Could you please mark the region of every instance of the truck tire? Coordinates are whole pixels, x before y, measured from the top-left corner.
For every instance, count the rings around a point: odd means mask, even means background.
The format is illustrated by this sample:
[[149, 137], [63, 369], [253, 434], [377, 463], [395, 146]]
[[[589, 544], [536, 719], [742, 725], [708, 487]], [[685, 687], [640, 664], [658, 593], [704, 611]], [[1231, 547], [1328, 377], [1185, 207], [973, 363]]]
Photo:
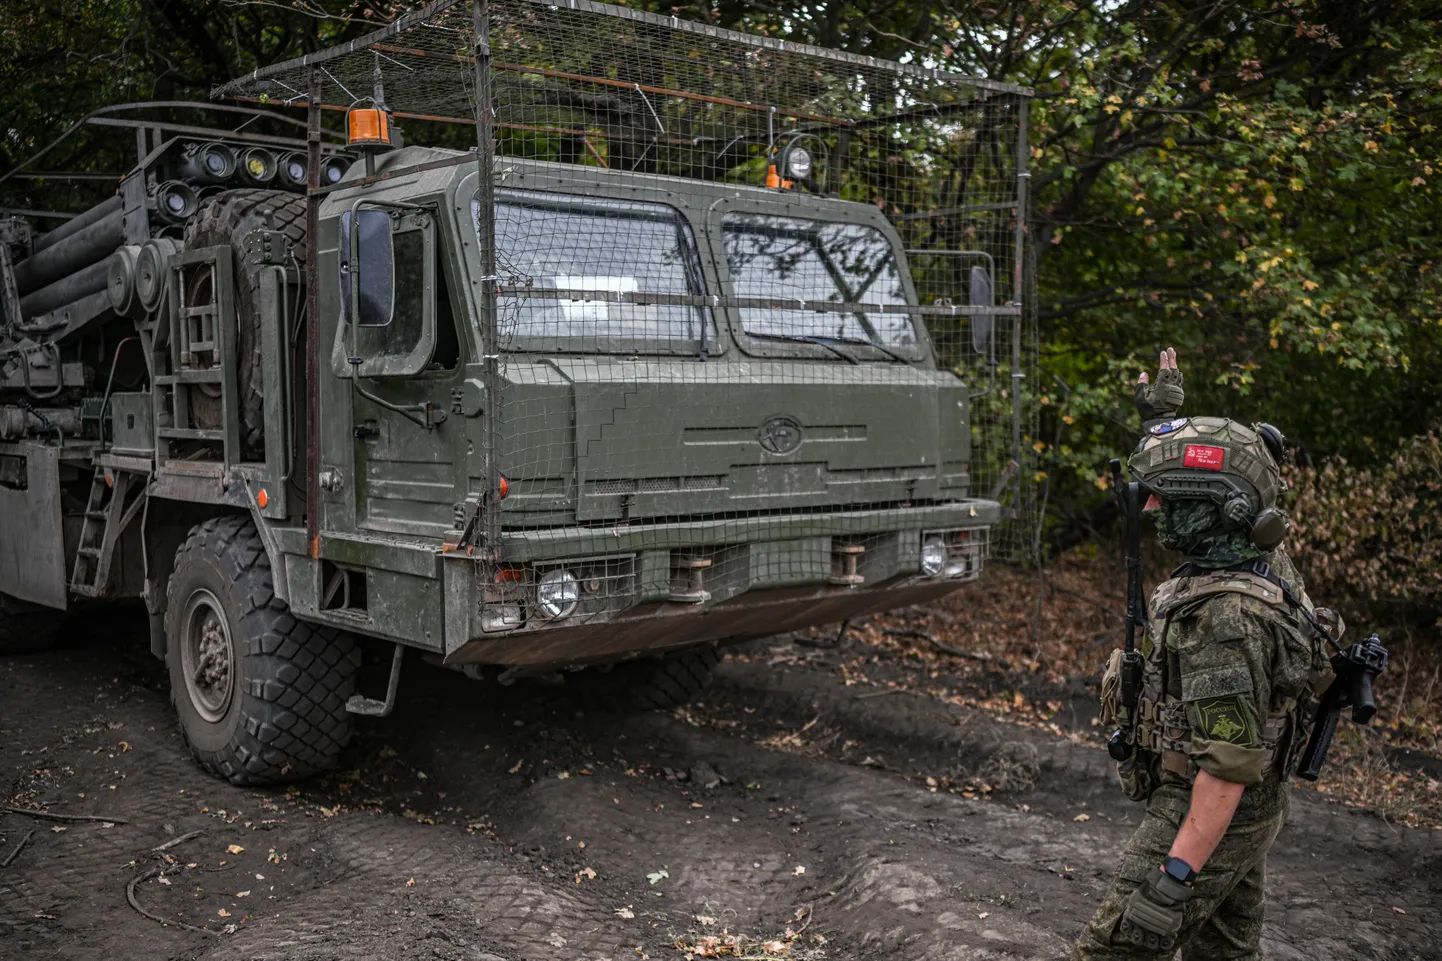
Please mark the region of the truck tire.
[[[187, 250], [228, 244], [232, 247], [238, 350], [237, 388], [240, 398], [241, 441], [252, 450], [259, 450], [263, 442], [264, 420], [264, 394], [259, 304], [259, 279], [262, 268], [250, 263], [245, 254], [247, 236], [256, 229], [266, 226], [265, 210], [271, 210], [274, 226], [294, 245], [297, 262], [304, 265], [306, 257], [306, 204], [304, 196], [276, 190], [246, 189], [221, 192], [207, 199], [187, 224], [184, 237]], [[221, 409], [218, 396], [210, 403], [196, 391], [191, 394], [199, 402], [191, 412], [199, 427], [219, 428]]]
[[645, 658], [617, 664], [606, 671], [591, 669], [568, 676], [568, 685], [574, 685], [583, 702], [593, 709], [620, 712], [630, 712], [674, 708], [686, 704], [709, 685], [714, 669], [724, 657], [724, 653], [712, 647], [699, 647], [658, 658]]
[[55, 645], [60, 626], [64, 618], [63, 612], [41, 607], [0, 594], [0, 656], [31, 653], [47, 650]]
[[332, 767], [351, 737], [351, 717], [344, 707], [355, 688], [361, 653], [351, 634], [298, 620], [274, 593], [270, 563], [253, 522], [247, 517], [223, 515], [192, 528], [177, 554], [167, 589], [165, 624], [171, 690], [183, 733], [195, 758], [207, 772], [236, 784], [264, 784], [304, 778]]

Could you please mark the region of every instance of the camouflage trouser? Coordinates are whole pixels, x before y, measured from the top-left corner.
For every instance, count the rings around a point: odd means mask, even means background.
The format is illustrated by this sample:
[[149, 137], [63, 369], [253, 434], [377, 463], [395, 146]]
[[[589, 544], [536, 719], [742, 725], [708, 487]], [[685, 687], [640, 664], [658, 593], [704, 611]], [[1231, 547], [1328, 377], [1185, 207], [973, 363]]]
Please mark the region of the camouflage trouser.
[[[1184, 961], [1258, 961], [1262, 958], [1259, 943], [1263, 920], [1265, 864], [1268, 851], [1286, 819], [1287, 805], [1284, 793], [1270, 816], [1233, 822], [1194, 883], [1194, 898], [1188, 903], [1178, 941]], [[1151, 951], [1114, 937], [1130, 895], [1158, 868], [1168, 855], [1190, 801], [1190, 790], [1165, 783], [1148, 799], [1145, 817], [1123, 851], [1118, 873], [1101, 904], [1074, 947], [1073, 961], [1144, 961], [1169, 961], [1175, 952]]]

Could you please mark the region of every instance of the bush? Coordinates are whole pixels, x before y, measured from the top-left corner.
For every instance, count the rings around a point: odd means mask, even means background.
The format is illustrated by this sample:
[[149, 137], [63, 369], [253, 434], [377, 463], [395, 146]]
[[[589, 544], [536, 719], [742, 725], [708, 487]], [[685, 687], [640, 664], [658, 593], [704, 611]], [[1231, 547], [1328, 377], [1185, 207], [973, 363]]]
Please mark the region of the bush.
[[1289, 507], [1293, 521], [1292, 550], [1306, 576], [1309, 594], [1320, 603], [1363, 611], [1383, 603], [1405, 605], [1412, 614], [1435, 618], [1442, 609], [1442, 437], [1438, 428], [1403, 442], [1392, 460], [1372, 469], [1357, 469], [1342, 458], [1333, 458], [1317, 468], [1293, 468], [1287, 473], [1292, 489]]

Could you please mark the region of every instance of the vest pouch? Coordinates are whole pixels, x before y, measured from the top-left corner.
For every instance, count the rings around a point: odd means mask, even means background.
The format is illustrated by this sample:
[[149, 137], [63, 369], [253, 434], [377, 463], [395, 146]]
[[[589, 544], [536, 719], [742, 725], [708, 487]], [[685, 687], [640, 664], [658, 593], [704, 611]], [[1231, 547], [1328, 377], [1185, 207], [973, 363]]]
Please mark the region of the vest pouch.
[[1100, 723], [1104, 730], [1111, 730], [1119, 724], [1119, 699], [1122, 650], [1114, 649], [1110, 656], [1102, 679], [1100, 699]]
[[1134, 750], [1131, 756], [1116, 764], [1116, 772], [1124, 794], [1132, 801], [1146, 801], [1160, 784], [1153, 769], [1154, 754], [1139, 748]]

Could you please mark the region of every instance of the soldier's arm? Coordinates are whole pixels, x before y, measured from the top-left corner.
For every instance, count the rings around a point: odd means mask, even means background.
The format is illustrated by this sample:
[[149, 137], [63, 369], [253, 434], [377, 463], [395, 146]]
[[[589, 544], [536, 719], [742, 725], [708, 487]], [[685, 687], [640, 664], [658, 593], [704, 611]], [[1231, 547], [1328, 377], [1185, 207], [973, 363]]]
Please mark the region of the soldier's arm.
[[1221, 779], [1202, 769], [1198, 774], [1192, 790], [1190, 807], [1168, 855], [1184, 861], [1198, 872], [1209, 858], [1229, 826], [1246, 786]]

